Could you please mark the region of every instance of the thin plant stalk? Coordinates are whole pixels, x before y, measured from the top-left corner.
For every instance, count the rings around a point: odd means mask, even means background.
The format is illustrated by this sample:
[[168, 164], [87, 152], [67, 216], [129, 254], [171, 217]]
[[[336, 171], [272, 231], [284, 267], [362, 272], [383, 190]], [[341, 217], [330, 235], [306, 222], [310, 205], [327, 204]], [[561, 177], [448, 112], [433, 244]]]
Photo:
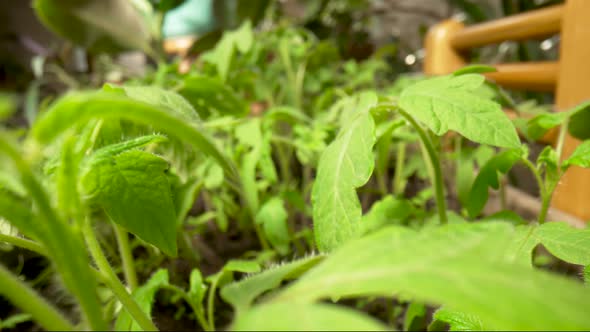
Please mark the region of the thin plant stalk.
[[72, 331], [76, 328], [52, 306], [31, 288], [26, 284], [0, 265], [0, 294], [23, 311], [31, 314], [34, 320], [47, 330], [68, 331]]
[[134, 262], [131, 249], [129, 243], [128, 232], [120, 226], [113, 223], [113, 226], [117, 241], [122, 261], [122, 265], [126, 281], [128, 286], [132, 292], [138, 287], [137, 274], [135, 269]]
[[99, 275], [104, 283], [110, 288], [125, 308], [142, 329], [149, 331], [157, 331], [157, 328], [146, 314], [145, 314], [126, 289], [115, 274], [103, 253], [99, 243], [90, 224], [89, 220], [86, 220], [83, 224], [82, 231], [90, 252], [100, 272]]
[[446, 207], [446, 203], [441, 169], [437, 151], [436, 151], [432, 142], [426, 131], [407, 113], [400, 108], [398, 110], [403, 117], [408, 121], [417, 132], [421, 139], [421, 141], [424, 145], [432, 167], [433, 174], [432, 181], [435, 188], [435, 193], [437, 209], [440, 221], [443, 225], [447, 223]]
[[3, 242], [19, 247], [32, 251], [44, 256], [48, 256], [45, 248], [41, 245], [33, 241], [16, 236], [12, 236], [0, 233], [0, 242]]
[[403, 194], [405, 190], [405, 182], [403, 176], [403, 169], [405, 164], [406, 144], [405, 142], [401, 142], [397, 144], [396, 155], [396, 160], [393, 186], [394, 194], [399, 196]]

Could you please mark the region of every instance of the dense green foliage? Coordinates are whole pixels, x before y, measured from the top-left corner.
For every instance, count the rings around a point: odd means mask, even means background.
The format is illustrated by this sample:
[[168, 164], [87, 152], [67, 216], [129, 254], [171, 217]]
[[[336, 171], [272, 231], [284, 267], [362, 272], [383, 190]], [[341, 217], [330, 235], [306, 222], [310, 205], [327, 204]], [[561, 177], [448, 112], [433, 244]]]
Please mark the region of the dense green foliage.
[[[590, 329], [590, 289], [578, 278], [540, 269], [534, 262], [541, 245], [558, 260], [577, 266], [587, 282], [590, 263], [590, 231], [546, 219], [552, 192], [568, 167], [590, 167], [590, 142], [583, 142], [569, 158], [561, 161], [562, 142], [570, 119], [587, 112], [587, 104], [561, 114], [545, 113], [514, 121], [526, 137], [536, 137], [561, 124], [560, 141], [555, 148], [547, 147], [533, 165], [512, 121], [502, 111], [494, 91], [479, 73], [490, 68], [475, 67], [442, 77], [389, 80], [386, 62], [377, 55], [362, 62], [340, 60], [335, 46], [301, 29], [283, 26], [255, 33], [248, 22], [224, 34], [217, 46], [196, 61], [188, 74], [178, 74], [175, 64], [161, 64], [156, 72], [120, 85], [108, 84], [96, 91], [72, 91], [51, 102], [27, 131], [3, 128], [0, 138], [0, 217], [19, 231], [15, 234], [1, 234], [0, 240], [46, 256], [68, 292], [79, 306], [80, 319], [75, 325], [28, 285], [0, 266], [0, 293], [46, 329], [155, 330], [152, 313], [159, 292], [189, 307], [191, 318], [204, 330], [226, 327], [236, 330], [387, 330], [405, 314], [405, 328], [420, 329], [418, 322], [428, 320], [431, 330], [508, 329]], [[524, 164], [536, 177], [543, 207], [537, 220], [523, 221], [500, 213], [492, 218], [482, 218], [481, 212], [488, 199], [488, 188], [501, 189], [500, 178], [516, 164]], [[189, 239], [212, 234], [211, 228], [220, 233], [235, 232], [256, 242], [211, 274], [197, 268], [208, 253]], [[456, 163], [460, 209], [447, 209], [450, 192], [443, 180], [444, 164]], [[196, 260], [180, 286], [159, 262], [177, 257]], [[378, 298], [403, 307], [405, 312], [388, 307], [380, 321], [356, 309]], [[220, 299], [233, 307], [232, 322], [219, 320]], [[406, 188], [417, 178], [431, 183], [413, 195], [406, 195]], [[4, 118], [13, 108], [9, 97], [0, 96], [0, 113]], [[36, 1], [39, 12], [54, 15], [43, 7], [54, 1]], [[84, 19], [83, 12], [64, 5], [78, 20]], [[443, 152], [448, 140], [455, 142], [455, 153]], [[116, 249], [101, 229], [115, 233]], [[425, 305], [439, 308], [432, 317], [426, 317]], [[70, 37], [86, 44], [88, 35]], [[152, 274], [144, 283], [137, 274]], [[159, 259], [156, 265], [139, 255]], [[21, 293], [34, 300], [22, 302]]]

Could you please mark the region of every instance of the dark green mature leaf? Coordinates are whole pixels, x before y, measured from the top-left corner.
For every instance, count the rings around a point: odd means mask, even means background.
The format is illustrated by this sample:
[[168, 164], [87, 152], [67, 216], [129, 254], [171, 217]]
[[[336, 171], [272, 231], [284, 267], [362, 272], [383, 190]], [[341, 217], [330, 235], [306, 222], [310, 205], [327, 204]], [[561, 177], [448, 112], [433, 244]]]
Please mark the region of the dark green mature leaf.
[[566, 169], [573, 165], [585, 168], [590, 168], [590, 139], [589, 141], [585, 141], [579, 145], [569, 157], [569, 158], [563, 161], [562, 165], [562, 169]]
[[506, 150], [491, 158], [481, 169], [472, 186], [466, 207], [471, 217], [474, 217], [478, 215], [485, 205], [488, 199], [488, 187], [491, 187], [495, 189], [499, 188], [498, 172], [505, 174], [517, 162], [522, 158], [523, 151], [514, 149], [515, 150]]
[[237, 282], [232, 283], [222, 288], [220, 293], [222, 298], [233, 306], [239, 315], [250, 307], [256, 298], [268, 291], [280, 286], [282, 281], [297, 278], [322, 260], [324, 256], [312, 256], [304, 259], [297, 260], [276, 266], [272, 267], [257, 274], [246, 278]]
[[590, 265], [590, 229], [577, 229], [564, 222], [548, 222], [539, 226], [535, 234], [546, 249], [558, 258], [569, 263], [583, 265]]
[[267, 304], [256, 307], [242, 315], [238, 316], [231, 328], [234, 331], [313, 331], [325, 330], [352, 331], [386, 331], [388, 329], [376, 320], [351, 309], [334, 305], [321, 304], [285, 303], [275, 303], [273, 304]]
[[504, 258], [504, 248], [514, 237], [514, 229], [508, 223], [461, 223], [435, 227], [428, 227], [417, 233], [401, 227], [394, 226], [350, 243], [334, 253], [290, 287], [276, 297], [273, 301], [291, 304], [309, 302], [329, 297], [390, 296], [400, 293], [428, 303], [441, 304], [479, 317], [485, 326], [494, 329], [586, 329], [590, 327], [590, 318], [587, 314], [587, 309], [590, 304], [590, 289], [572, 280], [510, 262]]
[[586, 101], [579, 104], [572, 109], [568, 111], [571, 115], [568, 127], [568, 132], [574, 137], [581, 140], [585, 140], [590, 138], [590, 132], [587, 125], [590, 121], [590, 101]]
[[89, 163], [88, 168], [82, 179], [82, 185], [87, 196], [102, 207], [112, 220], [145, 241], [159, 248], [168, 255], [175, 256], [177, 252], [176, 237], [176, 218], [175, 209], [169, 182], [165, 173], [169, 166], [165, 160], [153, 154], [137, 150], [130, 150], [110, 157], [100, 158]]
[[159, 107], [108, 92], [99, 92], [97, 93], [71, 93], [63, 97], [45, 112], [35, 123], [30, 133], [31, 138], [42, 144], [46, 144], [52, 141], [65, 131], [79, 123], [85, 123], [91, 119], [97, 118], [108, 119], [125, 119], [151, 126], [158, 130], [162, 130], [190, 145], [195, 149], [213, 157], [222, 167], [231, 180], [236, 181], [238, 177], [235, 165], [231, 161], [216, 145], [212, 139], [203, 131], [199, 123], [188, 121], [186, 117], [180, 115], [176, 112], [172, 112], [167, 108]]
[[407, 88], [402, 92], [399, 102], [401, 107], [417, 119], [428, 126], [436, 135], [442, 135], [450, 130], [456, 131], [467, 138], [475, 142], [501, 147], [514, 148], [518, 147], [520, 143], [516, 130], [509, 119], [501, 109], [500, 105], [478, 95], [477, 91], [484, 82], [484, 77], [476, 74], [467, 74], [458, 76], [443, 76], [422, 81]]
[[444, 307], [439, 309], [434, 313], [433, 318], [435, 320], [441, 321], [449, 324], [449, 331], [478, 331], [489, 330], [484, 327], [481, 321], [477, 316], [458, 311]]
[[290, 236], [287, 223], [288, 214], [284, 206], [283, 200], [279, 197], [273, 197], [264, 203], [256, 215], [255, 220], [256, 224], [261, 224], [267, 238], [272, 245], [281, 255], [285, 255], [289, 253], [290, 249], [289, 245], [290, 241]]
[[328, 146], [320, 157], [316, 179], [312, 191], [313, 218], [316, 241], [319, 251], [331, 251], [345, 242], [360, 235], [361, 207], [355, 189], [365, 184], [373, 172], [374, 160], [372, 149], [376, 141], [374, 121], [368, 110], [377, 103], [377, 97], [371, 93], [367, 93], [360, 96], [359, 105], [347, 126], [342, 129], [335, 140]]
[[65, 1], [55, 0], [34, 0], [33, 6], [37, 15], [45, 25], [57, 34], [79, 45], [97, 52], [115, 52], [132, 49], [141, 50], [145, 52], [150, 52], [150, 45], [151, 37], [147, 23], [141, 15], [134, 7], [131, 2], [123, 0], [69, 0]]
[[186, 78], [178, 92], [202, 115], [206, 115], [214, 110], [218, 112], [222, 115], [244, 116], [249, 110], [247, 105], [244, 100], [237, 96], [233, 90], [218, 79], [210, 77], [198, 75], [193, 75]]
[[[141, 308], [143, 312], [147, 314], [151, 319], [151, 312], [156, 293], [161, 287], [169, 284], [168, 270], [162, 269], [156, 271], [145, 284], [135, 290], [132, 295], [134, 299]], [[120, 331], [143, 331], [140, 327], [133, 319], [124, 306], [123, 306], [115, 324], [115, 330]]]

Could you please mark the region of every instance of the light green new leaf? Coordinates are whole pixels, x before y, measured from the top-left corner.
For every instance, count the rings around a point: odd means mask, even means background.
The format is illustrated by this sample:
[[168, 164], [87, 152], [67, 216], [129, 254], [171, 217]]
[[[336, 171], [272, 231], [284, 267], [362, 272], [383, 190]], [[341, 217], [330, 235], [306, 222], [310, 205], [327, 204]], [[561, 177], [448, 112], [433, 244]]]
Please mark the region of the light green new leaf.
[[518, 147], [520, 143], [515, 127], [501, 109], [500, 105], [477, 94], [477, 90], [484, 82], [484, 77], [477, 74], [466, 74], [458, 76], [443, 76], [421, 81], [407, 88], [402, 92], [399, 102], [400, 106], [411, 115], [426, 125], [437, 135], [442, 135], [450, 130], [456, 131], [467, 138], [475, 142], [501, 147], [514, 148]]
[[120, 91], [132, 99], [147, 103], [153, 105], [167, 108], [189, 118], [194, 121], [198, 121], [199, 117], [198, 114], [191, 104], [179, 94], [165, 89], [153, 86], [118, 86], [110, 84], [106, 84], [102, 90], [115, 92]]
[[439, 309], [434, 313], [433, 318], [436, 321], [446, 322], [449, 326], [449, 331], [477, 331], [490, 330], [485, 328], [481, 321], [477, 316], [458, 311], [444, 307]]
[[290, 249], [289, 245], [290, 241], [290, 236], [287, 222], [288, 214], [284, 206], [283, 200], [279, 197], [273, 197], [264, 203], [256, 215], [255, 220], [256, 224], [261, 224], [267, 238], [272, 245], [281, 255], [285, 255], [289, 253]]
[[81, 46], [96, 52], [116, 52], [133, 49], [151, 53], [150, 43], [151, 39], [149, 28], [146, 21], [129, 1], [121, 0], [81, 0], [71, 1], [49, 0], [34, 0], [33, 6], [37, 15], [45, 25], [57, 34]]
[[590, 329], [590, 316], [586, 313], [590, 303], [590, 289], [572, 280], [546, 272], [515, 264], [506, 260], [504, 249], [514, 236], [514, 228], [508, 223], [461, 223], [435, 227], [428, 227], [417, 233], [395, 226], [351, 242], [334, 253], [273, 300], [285, 303], [309, 302], [331, 297], [388, 296], [402, 294], [427, 303], [444, 305], [479, 317], [484, 325], [492, 329], [514, 330], [529, 329]]
[[490, 159], [481, 169], [474, 182], [467, 200], [467, 205], [466, 207], [471, 217], [477, 216], [481, 211], [485, 205], [488, 199], [488, 187], [490, 187], [497, 190], [499, 187], [498, 172], [505, 174], [511, 169], [513, 165], [521, 159], [523, 152], [520, 150], [513, 149], [515, 150], [505, 150]]
[[277, 266], [272, 267], [257, 274], [246, 278], [237, 282], [232, 283], [222, 288], [220, 294], [225, 301], [233, 306], [239, 315], [251, 306], [255, 299], [266, 292], [280, 286], [282, 281], [297, 278], [322, 260], [324, 256], [313, 256], [307, 258], [301, 259]]
[[241, 53], [246, 53], [251, 48], [254, 39], [251, 22], [246, 20], [238, 29], [231, 31], [226, 31], [213, 50], [203, 55], [204, 59], [216, 65], [219, 76], [224, 82], [227, 78], [228, 72], [232, 61], [235, 49], [236, 49]]
[[169, 182], [165, 173], [169, 166], [165, 160], [153, 154], [137, 150], [130, 150], [108, 158], [101, 158], [89, 164], [88, 169], [83, 176], [82, 184], [85, 194], [102, 207], [112, 220], [145, 241], [157, 247], [168, 255], [175, 256], [177, 251], [176, 238], [176, 218], [175, 209]]
[[210, 77], [198, 75], [191, 75], [186, 78], [178, 91], [201, 115], [206, 116], [212, 111], [216, 111], [221, 115], [232, 115], [240, 117], [245, 115], [249, 110], [245, 101], [241, 98], [228, 86], [218, 79]]
[[487, 65], [477, 64], [472, 65], [466, 66], [460, 69], [455, 71], [452, 75], [454, 76], [458, 76], [468, 74], [477, 74], [481, 73], [494, 72], [498, 70], [495, 67]]
[[377, 100], [375, 94], [367, 93], [360, 96], [362, 108], [358, 108], [350, 119], [349, 125], [342, 129], [335, 140], [328, 146], [320, 157], [316, 179], [313, 187], [311, 196], [313, 211], [314, 232], [318, 249], [323, 252], [331, 251], [345, 242], [360, 235], [361, 206], [355, 189], [365, 184], [372, 174], [375, 162], [372, 150], [376, 140], [375, 133], [375, 125], [372, 117], [369, 112], [370, 108], [376, 104]]
[[566, 169], [573, 165], [585, 168], [590, 168], [590, 139], [589, 141], [585, 141], [578, 146], [570, 156], [569, 158], [563, 161], [562, 165], [562, 169]]
[[207, 287], [203, 282], [203, 278], [201, 272], [197, 269], [193, 269], [190, 275], [189, 290], [187, 294], [195, 306], [202, 309], [202, 303], [206, 293]]
[[[169, 284], [168, 270], [162, 269], [156, 271], [145, 284], [135, 290], [132, 295], [134, 299], [141, 308], [143, 312], [147, 314], [151, 319], [151, 312], [156, 293], [161, 287]], [[116, 321], [115, 326], [115, 331], [142, 331], [141, 327], [135, 322], [123, 305], [121, 312]]]
[[590, 265], [590, 229], [577, 229], [564, 222], [548, 222], [539, 226], [535, 234], [548, 251], [558, 258], [569, 263], [583, 265]]
[[408, 218], [414, 210], [414, 208], [410, 202], [404, 199], [397, 198], [393, 196], [389, 195], [374, 204], [368, 213], [362, 217], [362, 224], [361, 222], [362, 233], [365, 234], [374, 231], [391, 224], [400, 224]]
[[242, 315], [238, 316], [236, 320], [231, 326], [231, 330], [236, 331], [318, 331], [322, 330], [331, 331], [387, 331], [387, 327], [372, 318], [351, 309], [334, 305], [320, 304], [284, 303], [276, 303], [274, 304], [267, 304], [256, 307]]

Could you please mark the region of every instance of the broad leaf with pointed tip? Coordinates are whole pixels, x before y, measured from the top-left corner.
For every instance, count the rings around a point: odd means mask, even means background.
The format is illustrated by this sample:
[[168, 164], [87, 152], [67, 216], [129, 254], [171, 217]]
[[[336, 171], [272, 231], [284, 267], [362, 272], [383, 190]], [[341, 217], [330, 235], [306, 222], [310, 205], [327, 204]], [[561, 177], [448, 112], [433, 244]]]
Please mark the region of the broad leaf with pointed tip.
[[376, 140], [375, 133], [375, 125], [369, 109], [377, 103], [377, 95], [370, 93], [359, 95], [358, 107], [350, 117], [349, 125], [342, 129], [335, 140], [326, 148], [320, 158], [315, 182], [312, 191], [312, 198], [314, 230], [318, 249], [325, 252], [332, 250], [351, 239], [360, 236], [360, 223], [362, 212], [356, 189], [366, 183], [372, 174], [375, 162], [372, 150]]
[[175, 256], [177, 251], [176, 236], [176, 218], [175, 209], [169, 182], [165, 172], [169, 166], [165, 160], [158, 156], [139, 150], [130, 150], [117, 154], [95, 159], [89, 162], [88, 168], [82, 179], [82, 186], [86, 195], [103, 208], [112, 220], [145, 241], [157, 247], [168, 255]]
[[448, 131], [452, 130], [475, 142], [501, 147], [512, 148], [518, 147], [520, 143], [516, 130], [509, 118], [503, 112], [499, 104], [480, 96], [477, 92], [484, 82], [484, 77], [477, 74], [466, 74], [457, 76], [449, 75], [421, 81], [403, 90], [399, 102], [400, 106], [410, 114], [428, 127], [437, 135], [442, 135]]

